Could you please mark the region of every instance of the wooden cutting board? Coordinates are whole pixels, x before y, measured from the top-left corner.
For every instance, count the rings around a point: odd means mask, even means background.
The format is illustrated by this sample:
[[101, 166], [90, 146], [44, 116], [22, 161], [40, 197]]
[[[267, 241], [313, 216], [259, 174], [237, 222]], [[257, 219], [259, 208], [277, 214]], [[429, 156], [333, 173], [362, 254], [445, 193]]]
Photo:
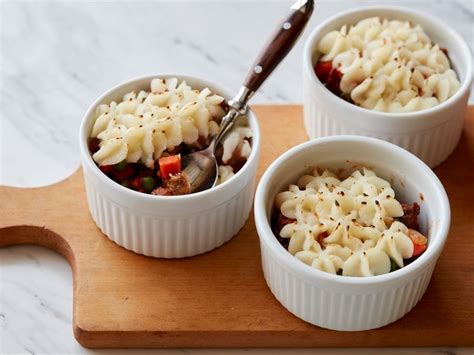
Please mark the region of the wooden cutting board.
[[[222, 247], [201, 256], [178, 260], [163, 260], [140, 256], [119, 247], [104, 236], [95, 225], [88, 212], [81, 169], [67, 179], [52, 186], [30, 189], [0, 187], [0, 246], [35, 244], [50, 248], [65, 256], [73, 269], [74, 285], [73, 329], [77, 341], [87, 347], [273, 347], [444, 346], [474, 346], [474, 108], [470, 108], [461, 142], [453, 155], [435, 171], [442, 181], [450, 198], [452, 210], [452, 226], [446, 247], [440, 259], [427, 292], [416, 308], [399, 321], [377, 330], [349, 333], [326, 330], [309, 324], [295, 317], [282, 307], [267, 288], [261, 269], [258, 240], [252, 216], [236, 237]], [[307, 139], [302, 122], [301, 106], [253, 106], [261, 124], [263, 140], [259, 177], [276, 157], [291, 147]]]

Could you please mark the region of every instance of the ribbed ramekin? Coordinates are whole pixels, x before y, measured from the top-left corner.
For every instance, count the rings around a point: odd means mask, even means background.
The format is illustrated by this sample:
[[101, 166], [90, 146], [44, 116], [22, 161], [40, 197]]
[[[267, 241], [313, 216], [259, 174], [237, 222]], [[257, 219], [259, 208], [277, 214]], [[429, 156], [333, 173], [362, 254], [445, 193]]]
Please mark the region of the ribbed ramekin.
[[89, 207], [92, 218], [103, 233], [120, 246], [140, 254], [156, 257], [173, 258], [189, 257], [209, 251], [230, 240], [243, 226], [248, 218], [252, 205], [260, 147], [260, 133], [257, 119], [250, 109], [247, 116], [250, 128], [253, 130], [252, 151], [248, 161], [238, 173], [225, 183], [209, 190], [193, 194], [180, 196], [154, 196], [134, 191], [117, 184], [100, 171], [93, 161], [88, 149], [87, 141], [92, 128], [95, 110], [99, 104], [120, 100], [124, 94], [133, 90], [137, 91], [143, 89], [148, 90], [151, 80], [157, 77], [161, 78], [176, 77], [199, 89], [206, 87], [228, 99], [230, 95], [226, 90], [214, 84], [198, 78], [180, 75], [159, 74], [126, 81], [105, 93], [94, 102], [85, 114], [80, 130], [80, 152]]
[[[324, 22], [314, 29], [305, 44], [303, 63], [303, 86], [304, 120], [306, 131], [310, 138], [349, 134], [375, 137], [391, 142], [408, 150], [416, 155], [431, 167], [437, 166], [453, 152], [461, 135], [472, 79], [472, 60], [469, 48], [461, 36], [448, 26], [434, 18], [409, 9], [394, 7], [367, 7], [338, 14]], [[411, 113], [387, 113], [368, 110], [349, 103], [330, 92], [318, 79], [313, 68], [318, 59], [317, 45], [324, 35], [333, 30], [340, 29], [344, 24], [351, 25], [362, 19], [377, 16], [403, 20], [409, 20], [416, 24], [420, 24], [435, 43], [448, 50], [451, 63], [458, 75], [461, 85], [457, 93], [441, 104], [429, 109]]]
[[[433, 171], [414, 155], [395, 145], [375, 138], [342, 135], [315, 139], [297, 146], [280, 156], [267, 170], [258, 184], [255, 200], [255, 222], [260, 241], [263, 271], [267, 284], [278, 301], [294, 315], [312, 324], [326, 328], [344, 331], [357, 331], [377, 328], [398, 320], [413, 308], [425, 293], [438, 258], [445, 244], [450, 224], [450, 206], [445, 190]], [[421, 207], [420, 222], [422, 230], [429, 238], [427, 250], [411, 264], [391, 273], [370, 277], [349, 277], [329, 274], [310, 267], [294, 257], [278, 242], [271, 229], [270, 221], [275, 196], [314, 166], [336, 170], [365, 166], [371, 168], [380, 176], [390, 181], [398, 199], [408, 203], [417, 202]]]

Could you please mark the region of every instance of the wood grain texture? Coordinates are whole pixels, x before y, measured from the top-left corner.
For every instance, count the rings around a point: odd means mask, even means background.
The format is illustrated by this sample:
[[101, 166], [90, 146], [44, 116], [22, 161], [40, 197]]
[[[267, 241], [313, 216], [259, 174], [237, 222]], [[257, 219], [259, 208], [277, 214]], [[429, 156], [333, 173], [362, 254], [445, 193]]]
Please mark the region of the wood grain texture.
[[[377, 330], [352, 333], [330, 331], [310, 325], [292, 315], [279, 304], [266, 286], [261, 269], [258, 240], [252, 216], [234, 239], [215, 251], [196, 257], [178, 260], [160, 260], [137, 255], [120, 248], [100, 233], [89, 214], [80, 170], [64, 181], [47, 187], [28, 189], [0, 187], [0, 246], [35, 244], [50, 248], [65, 256], [73, 268], [74, 286], [73, 330], [77, 340], [86, 347], [239, 347], [428, 346], [474, 346], [474, 215], [472, 206], [474, 199], [474, 109], [470, 108], [461, 142], [453, 155], [435, 171], [442, 181], [448, 193], [452, 209], [452, 226], [446, 247], [434, 272], [434, 276], [426, 294], [414, 310], [397, 322]], [[263, 137], [263, 145], [259, 175], [278, 155], [307, 138], [303, 130], [301, 106], [254, 106], [255, 111], [260, 120]]]

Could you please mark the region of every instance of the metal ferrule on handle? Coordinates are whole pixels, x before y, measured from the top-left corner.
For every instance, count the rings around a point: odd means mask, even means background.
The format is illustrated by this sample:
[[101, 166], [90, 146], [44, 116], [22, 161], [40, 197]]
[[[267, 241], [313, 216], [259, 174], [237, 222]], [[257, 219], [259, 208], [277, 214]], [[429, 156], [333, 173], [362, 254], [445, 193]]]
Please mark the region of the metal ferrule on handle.
[[209, 145], [208, 149], [212, 150], [216, 149], [215, 148], [221, 140], [227, 133], [233, 125], [237, 117], [243, 114], [246, 112], [246, 105], [243, 113], [242, 112], [241, 110], [237, 110], [232, 107], [231, 106], [227, 114], [223, 117], [220, 125], [220, 129], [218, 134], [213, 137]]

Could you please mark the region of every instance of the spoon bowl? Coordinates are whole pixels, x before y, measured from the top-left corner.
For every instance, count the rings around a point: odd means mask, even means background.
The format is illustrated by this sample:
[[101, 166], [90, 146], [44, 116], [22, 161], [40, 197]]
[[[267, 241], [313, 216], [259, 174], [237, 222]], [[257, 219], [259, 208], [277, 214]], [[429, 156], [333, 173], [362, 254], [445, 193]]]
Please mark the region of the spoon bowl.
[[185, 168], [183, 172], [186, 176], [189, 182], [191, 192], [197, 192], [209, 189], [216, 185], [218, 178], [218, 168], [216, 158], [210, 145], [208, 148], [182, 157], [182, 163]]

